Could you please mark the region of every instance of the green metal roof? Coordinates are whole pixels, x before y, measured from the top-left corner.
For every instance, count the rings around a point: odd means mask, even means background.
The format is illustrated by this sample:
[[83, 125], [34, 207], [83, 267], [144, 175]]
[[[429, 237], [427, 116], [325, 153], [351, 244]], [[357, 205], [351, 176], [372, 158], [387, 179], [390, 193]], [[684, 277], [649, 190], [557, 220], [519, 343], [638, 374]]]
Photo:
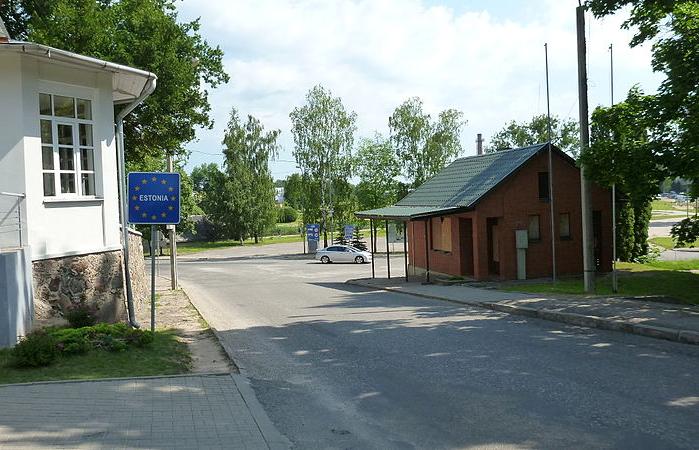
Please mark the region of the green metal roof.
[[[469, 209], [473, 207], [476, 203], [537, 153], [547, 148], [547, 143], [457, 159], [435, 176], [424, 183], [393, 206], [355, 213], [357, 217], [364, 218], [399, 219], [407, 219]], [[562, 153], [553, 146], [556, 151]]]
[[359, 218], [377, 218], [391, 220], [402, 220], [414, 217], [433, 214], [439, 211], [445, 213], [454, 212], [457, 208], [443, 208], [425, 207], [399, 206], [395, 205], [376, 209], [363, 211], [354, 214]]

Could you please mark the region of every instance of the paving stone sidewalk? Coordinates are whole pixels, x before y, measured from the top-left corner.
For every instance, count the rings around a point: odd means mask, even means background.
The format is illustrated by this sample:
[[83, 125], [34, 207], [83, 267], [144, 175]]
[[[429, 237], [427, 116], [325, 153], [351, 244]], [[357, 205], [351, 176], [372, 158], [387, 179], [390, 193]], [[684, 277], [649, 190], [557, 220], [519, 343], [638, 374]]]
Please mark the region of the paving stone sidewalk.
[[699, 345], [699, 307], [687, 306], [621, 298], [589, 297], [545, 297], [458, 285], [451, 286], [435, 285], [426, 285], [419, 282], [406, 282], [402, 279], [376, 279], [348, 280], [350, 284], [460, 303], [494, 310], [583, 326], [612, 330]]
[[235, 374], [215, 374], [166, 377], [151, 377], [78, 382], [55, 382], [0, 386], [0, 449], [69, 448], [145, 448], [154, 449], [195, 448], [199, 449], [218, 448], [255, 449], [288, 448], [288, 443], [275, 429], [261, 408], [245, 378]]

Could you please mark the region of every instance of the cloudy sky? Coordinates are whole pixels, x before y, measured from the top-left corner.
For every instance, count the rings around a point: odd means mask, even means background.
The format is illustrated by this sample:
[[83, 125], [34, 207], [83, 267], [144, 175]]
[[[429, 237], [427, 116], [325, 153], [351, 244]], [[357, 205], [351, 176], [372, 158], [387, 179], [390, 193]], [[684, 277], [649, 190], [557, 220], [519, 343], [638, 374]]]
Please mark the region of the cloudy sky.
[[[268, 127], [282, 130], [280, 159], [271, 164], [274, 178], [283, 178], [296, 171], [292, 156], [293, 140], [290, 130], [289, 111], [303, 104], [306, 91], [320, 83], [342, 98], [345, 106], [358, 114], [357, 138], [378, 132], [388, 135], [388, 117], [395, 107], [410, 96], [421, 96], [428, 112], [434, 115], [446, 108], [459, 108], [468, 122], [461, 137], [465, 155], [475, 154], [475, 134], [481, 132], [486, 140], [509, 120], [526, 120], [546, 111], [544, 43], [549, 45], [552, 114], [577, 118], [577, 67], [574, 0], [204, 0], [185, 0], [178, 4], [182, 21], [201, 17], [203, 35], [211, 45], [218, 45], [225, 51], [224, 65], [232, 80], [210, 93], [215, 129], [198, 131], [198, 140], [187, 147], [192, 151], [187, 169], [206, 162], [221, 162], [220, 146], [229, 110], [234, 106], [243, 114], [254, 114]], [[599, 21], [587, 15], [588, 69], [591, 107], [609, 103], [609, 43], [614, 45], [615, 97], [620, 100], [632, 85], [638, 83], [647, 92], [654, 92], [662, 78], [650, 70], [650, 47], [630, 49], [628, 45], [632, 32], [619, 29], [625, 13]]]

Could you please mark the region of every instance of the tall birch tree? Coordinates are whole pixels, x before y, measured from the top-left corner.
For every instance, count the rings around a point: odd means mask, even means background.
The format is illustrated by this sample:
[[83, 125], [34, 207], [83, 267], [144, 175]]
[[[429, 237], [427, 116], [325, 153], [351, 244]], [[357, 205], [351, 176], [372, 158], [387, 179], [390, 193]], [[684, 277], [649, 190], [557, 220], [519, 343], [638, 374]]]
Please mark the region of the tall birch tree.
[[306, 223], [321, 219], [325, 246], [327, 246], [327, 230], [332, 229], [333, 215], [343, 215], [343, 212], [334, 210], [347, 202], [338, 201], [334, 187], [339, 182], [346, 182], [352, 174], [352, 150], [356, 128], [356, 114], [352, 111], [348, 111], [340, 98], [333, 96], [332, 92], [318, 84], [306, 94], [306, 104], [293, 110], [290, 115], [295, 146], [293, 152], [294, 157], [303, 174], [306, 189], [318, 189], [317, 193], [309, 192], [304, 197], [304, 219]]

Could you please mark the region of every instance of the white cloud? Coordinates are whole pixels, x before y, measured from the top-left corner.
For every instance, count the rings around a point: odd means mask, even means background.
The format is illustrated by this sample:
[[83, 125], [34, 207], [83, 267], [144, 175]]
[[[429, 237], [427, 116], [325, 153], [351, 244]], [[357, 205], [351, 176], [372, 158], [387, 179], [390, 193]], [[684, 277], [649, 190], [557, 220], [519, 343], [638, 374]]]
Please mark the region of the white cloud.
[[[303, 104], [305, 93], [315, 84], [322, 84], [341, 97], [346, 106], [358, 113], [359, 136], [369, 136], [376, 130], [387, 134], [387, 118], [395, 107], [409, 96], [420, 96], [431, 114], [452, 107], [462, 110], [469, 122], [462, 137], [466, 154], [474, 153], [473, 141], [477, 132], [483, 132], [486, 139], [511, 119], [522, 120], [546, 111], [543, 43], [549, 42], [552, 113], [577, 118], [577, 74], [574, 0], [545, 0], [526, 2], [527, 7], [539, 9], [526, 14], [505, 11], [488, 1], [474, 2], [472, 9], [457, 12], [445, 6], [426, 5], [422, 0], [303, 0], [293, 1], [271, 0], [185, 0], [180, 7], [182, 20], [201, 16], [202, 32], [209, 43], [221, 46], [225, 52], [225, 67], [232, 81], [211, 93], [216, 128], [199, 132], [200, 141], [190, 145], [191, 150], [217, 154], [229, 109], [234, 105], [243, 114], [255, 114], [269, 127], [282, 129], [283, 159], [290, 160], [293, 143], [288, 116], [293, 107]], [[650, 53], [648, 48], [628, 49], [631, 32], [620, 30], [623, 15], [597, 21], [588, 15], [588, 52], [591, 107], [609, 102], [609, 42], [615, 45], [615, 93], [619, 101], [633, 83], [640, 82], [649, 92], [654, 90], [660, 78], [650, 72]], [[282, 177], [294, 170], [294, 164], [276, 162], [273, 167], [274, 176]], [[194, 152], [189, 166], [218, 158]]]

